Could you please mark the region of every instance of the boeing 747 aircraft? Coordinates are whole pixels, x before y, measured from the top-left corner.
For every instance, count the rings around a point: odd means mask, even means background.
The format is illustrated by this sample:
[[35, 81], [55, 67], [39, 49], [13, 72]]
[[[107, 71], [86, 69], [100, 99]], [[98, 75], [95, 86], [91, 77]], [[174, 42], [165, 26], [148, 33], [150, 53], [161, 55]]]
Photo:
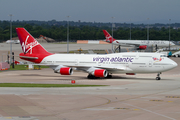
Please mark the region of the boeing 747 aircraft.
[[169, 47], [169, 45], [171, 46], [176, 45], [172, 42], [167, 41], [153, 40], [148, 40], [150, 41], [146, 40], [117, 40], [113, 38], [112, 37], [106, 30], [103, 30], [104, 36], [105, 34], [106, 42], [112, 43], [116, 45], [125, 46], [129, 47], [130, 46], [135, 46], [137, 49], [142, 50], [140, 49], [145, 49], [148, 47], [146, 46], [161, 47]]
[[161, 72], [167, 71], [176, 67], [177, 63], [170, 59], [165, 56], [165, 55], [157, 53], [144, 53], [132, 52], [124, 53], [102, 54], [104, 55], [96, 54], [56, 54], [50, 53], [43, 48], [40, 43], [37, 42], [30, 33], [29, 33], [23, 28], [16, 28], [16, 31], [18, 35], [22, 48], [23, 53], [19, 54], [20, 58], [29, 61], [36, 63], [50, 66], [54, 71], [55, 73], [59, 73], [62, 75], [69, 75], [73, 74], [73, 68], [84, 71], [88, 73], [88, 78], [94, 78], [103, 77], [108, 78], [112, 77], [112, 74], [117, 73], [124, 73], [128, 75], [133, 75], [137, 73], [157, 73], [157, 75], [156, 79], [160, 81], [160, 76]]

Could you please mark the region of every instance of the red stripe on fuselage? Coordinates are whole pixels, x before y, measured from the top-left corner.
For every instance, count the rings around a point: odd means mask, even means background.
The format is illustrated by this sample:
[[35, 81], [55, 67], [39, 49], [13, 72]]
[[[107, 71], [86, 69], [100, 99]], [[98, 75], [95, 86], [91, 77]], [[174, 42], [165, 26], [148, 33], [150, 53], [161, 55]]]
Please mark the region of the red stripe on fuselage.
[[[25, 60], [36, 63], [41, 63], [42, 60], [46, 57], [50, 55], [52, 55], [52, 53], [48, 54], [33, 54], [25, 53], [27, 54], [21, 53], [19, 55], [21, 59]], [[39, 59], [31, 59], [34, 57], [34, 58], [36, 57]], [[25, 57], [32, 57], [32, 58], [24, 58]], [[24, 56], [24, 57], [23, 57], [23, 56]]]

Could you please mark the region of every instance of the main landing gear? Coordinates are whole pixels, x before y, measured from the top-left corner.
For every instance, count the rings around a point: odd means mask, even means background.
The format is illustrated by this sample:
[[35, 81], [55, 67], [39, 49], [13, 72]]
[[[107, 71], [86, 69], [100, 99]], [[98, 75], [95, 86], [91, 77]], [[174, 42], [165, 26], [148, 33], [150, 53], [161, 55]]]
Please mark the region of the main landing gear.
[[113, 78], [111, 77], [113, 76], [108, 74], [106, 78]]
[[95, 75], [90, 74], [86, 77], [89, 79], [97, 79], [98, 77], [93, 76]]
[[119, 54], [121, 51], [121, 46], [119, 44], [118, 47], [114, 49], [114, 54], [118, 49]]
[[[101, 77], [95, 77], [94, 75], [90, 74], [88, 74], [87, 78], [90, 79], [97, 79]], [[108, 74], [105, 78], [113, 78], [111, 77], [113, 76]]]
[[161, 79], [160, 76], [161, 72], [157, 74], [156, 80], [160, 80]]

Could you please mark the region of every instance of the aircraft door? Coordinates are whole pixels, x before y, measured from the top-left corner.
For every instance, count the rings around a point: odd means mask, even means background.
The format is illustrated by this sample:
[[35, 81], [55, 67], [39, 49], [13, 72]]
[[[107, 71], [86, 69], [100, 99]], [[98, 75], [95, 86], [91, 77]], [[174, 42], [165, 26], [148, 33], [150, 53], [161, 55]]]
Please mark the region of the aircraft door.
[[75, 61], [75, 65], [78, 65], [79, 62], [77, 58]]
[[149, 67], [152, 67], [152, 61], [149, 61]]
[[139, 57], [139, 53], [137, 51], [136, 56], [135, 58], [138, 59]]

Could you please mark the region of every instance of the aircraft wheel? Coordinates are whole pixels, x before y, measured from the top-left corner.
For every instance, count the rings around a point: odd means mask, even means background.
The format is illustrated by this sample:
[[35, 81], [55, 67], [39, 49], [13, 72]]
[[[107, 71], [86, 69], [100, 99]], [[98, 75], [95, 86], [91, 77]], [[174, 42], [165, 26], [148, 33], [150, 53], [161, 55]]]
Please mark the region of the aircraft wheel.
[[106, 79], [107, 78], [112, 78], [112, 75], [107, 75]]
[[156, 80], [160, 80], [161, 78], [160, 77], [156, 77]]
[[92, 79], [93, 76], [90, 74], [86, 77], [89, 79]]
[[90, 74], [86, 77], [89, 79], [95, 79], [98, 78], [93, 75]]

